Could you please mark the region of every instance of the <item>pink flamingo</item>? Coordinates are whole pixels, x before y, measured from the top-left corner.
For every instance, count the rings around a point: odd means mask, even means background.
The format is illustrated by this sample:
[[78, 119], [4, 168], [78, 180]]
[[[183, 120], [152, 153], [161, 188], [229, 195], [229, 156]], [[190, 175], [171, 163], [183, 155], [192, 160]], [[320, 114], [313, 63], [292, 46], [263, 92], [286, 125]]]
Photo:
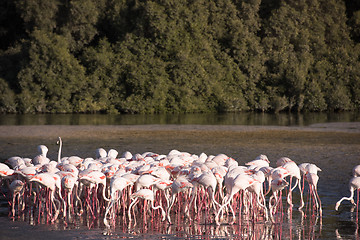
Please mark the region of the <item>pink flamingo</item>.
[[266, 179], [265, 174], [261, 171], [257, 171], [257, 172], [252, 175], [252, 176], [256, 181], [251, 185], [247, 188], [248, 191], [255, 194], [256, 199], [256, 203], [264, 210], [265, 218], [266, 222], [268, 219], [268, 210], [266, 206], [266, 202], [265, 197], [263, 191], [263, 183], [264, 183]]
[[[171, 186], [172, 192], [170, 204], [168, 207], [167, 212], [167, 219], [169, 223], [170, 224], [171, 224], [170, 213], [172, 207], [175, 201], [176, 195], [179, 193], [184, 192], [191, 188], [193, 188], [193, 184], [188, 181], [186, 177], [187, 176], [180, 176], [174, 180]], [[186, 209], [185, 211], [187, 211]]]
[[289, 162], [293, 162], [294, 161], [287, 157], [280, 157], [282, 158], [278, 159], [276, 163], [277, 167], [283, 166], [285, 164]]
[[83, 163], [84, 159], [78, 156], [69, 156], [71, 157], [67, 157], [66, 161], [70, 164], [76, 167], [78, 167]]
[[211, 169], [211, 170], [215, 177], [217, 181], [218, 191], [217, 193], [220, 195], [220, 199], [222, 200], [224, 196], [223, 187], [224, 178], [226, 174], [228, 169], [226, 167], [222, 166], [218, 166], [216, 167]]
[[[282, 178], [276, 178], [271, 181], [271, 187], [273, 194], [269, 199], [269, 204], [270, 218], [273, 223], [275, 222], [274, 217], [274, 209], [276, 210], [281, 200], [281, 192], [288, 184], [286, 180]], [[275, 204], [273, 205], [271, 204], [273, 198], [275, 200]], [[278, 195], [279, 193], [279, 197]]]
[[282, 179], [289, 175], [291, 173], [288, 170], [280, 166], [280, 167], [275, 168], [271, 169], [269, 174], [268, 175], [268, 191], [264, 194], [266, 195], [270, 192], [271, 188], [271, 183], [273, 179]]
[[0, 163], [0, 177], [3, 178], [9, 178], [13, 176], [11, 175], [13, 175], [15, 171], [14, 170], [9, 168], [6, 164], [2, 163]]
[[105, 191], [106, 189], [106, 178], [105, 174], [99, 171], [92, 171], [87, 174], [80, 177], [80, 181], [86, 185], [89, 186], [93, 184], [94, 185], [97, 187], [100, 185], [104, 186], [103, 187], [102, 195], [104, 200], [109, 201], [110, 201], [110, 199], [106, 197]]
[[[50, 190], [50, 201], [53, 206], [55, 213], [54, 217], [52, 218], [52, 222], [54, 222], [57, 218], [59, 214], [60, 208], [60, 202], [56, 199], [54, 195], [56, 190], [56, 180], [53, 176], [53, 174], [45, 173], [40, 173], [32, 178], [30, 181], [31, 182], [36, 182]], [[59, 206], [56, 206], [56, 202], [57, 204]]]
[[308, 172], [308, 173], [305, 174], [305, 179], [308, 181], [310, 193], [312, 194], [315, 200], [316, 207], [319, 211], [320, 216], [322, 216], [322, 210], [321, 201], [317, 191], [317, 185], [319, 178], [317, 174]]
[[245, 174], [239, 174], [231, 183], [226, 186], [227, 195], [224, 197], [224, 201], [226, 201], [220, 208], [217, 213], [215, 217], [216, 225], [220, 225], [219, 218], [220, 212], [221, 214], [223, 210], [228, 204], [232, 213], [233, 219], [233, 221], [229, 223], [232, 224], [235, 222], [235, 214], [233, 209], [230, 203], [232, 200], [234, 195], [240, 191], [240, 190], [244, 191], [256, 181], [256, 180], [249, 175]]
[[223, 154], [219, 154], [217, 155], [213, 158], [210, 160], [214, 162], [219, 166], [221, 166], [225, 165], [226, 160], [229, 158], [227, 155]]
[[69, 218], [71, 216], [70, 213], [72, 207], [74, 213], [74, 208], [72, 204], [71, 205], [73, 198], [74, 200], [74, 193], [76, 198], [76, 203], [80, 202], [80, 205], [81, 209], [79, 215], [81, 215], [83, 211], [82, 209], [82, 205], [81, 200], [78, 195], [77, 193], [78, 187], [78, 178], [70, 174], [68, 175], [64, 175], [61, 179], [62, 188], [63, 188], [66, 194], [67, 201], [65, 201], [63, 202], [67, 204], [64, 204], [64, 216], [65, 216], [68, 207], [68, 214]]
[[[289, 186], [290, 188], [288, 193], [287, 200], [288, 204], [292, 207], [293, 206], [292, 201], [292, 193], [294, 189], [298, 186], [300, 193], [300, 203], [299, 210], [303, 208], [304, 206], [303, 196], [302, 192], [301, 183], [301, 174], [300, 169], [296, 164], [296, 163], [290, 160], [291, 161], [287, 161], [281, 166], [284, 168], [287, 170], [288, 170], [288, 172], [287, 176], [290, 176]], [[292, 188], [292, 179], [293, 177], [296, 178], [296, 182], [294, 186]], [[285, 158], [288, 159], [290, 158]]]
[[[105, 202], [109, 202], [110, 200], [106, 195], [106, 182], [107, 180], [105, 174], [99, 171], [92, 171], [88, 173], [79, 177], [79, 182], [87, 187], [87, 192], [88, 194], [86, 199], [85, 200], [87, 203], [88, 208], [92, 214], [93, 218], [97, 218], [95, 216], [95, 209], [96, 209], [100, 210], [99, 206], [101, 202], [98, 198], [97, 193], [98, 190], [101, 185], [102, 189], [102, 196]], [[94, 190], [92, 205], [92, 207], [90, 203], [90, 193]], [[81, 195], [83, 189], [80, 184]]]
[[61, 164], [63, 165], [58, 165], [58, 169], [62, 171], [68, 172], [72, 172], [75, 176], [78, 176], [79, 175], [79, 171], [78, 168], [77, 168], [72, 164]]
[[11, 206], [12, 216], [15, 217], [15, 211], [16, 197], [18, 203], [19, 209], [24, 210], [25, 206], [21, 200], [20, 198], [24, 191], [24, 182], [23, 182], [20, 180], [14, 180], [10, 185], [9, 187], [12, 194], [12, 199]]
[[155, 196], [159, 189], [160, 191], [161, 189], [160, 194], [163, 193], [164, 196], [166, 201], [166, 205], [168, 208], [169, 204], [169, 200], [170, 202], [169, 195], [169, 189], [170, 189], [173, 182], [172, 180], [160, 180], [162, 181], [158, 182], [154, 185], [153, 184], [153, 189]]
[[163, 180], [169, 180], [171, 176], [169, 172], [167, 171], [165, 167], [159, 166], [155, 166], [157, 167], [151, 167], [148, 171], [148, 173]]
[[317, 191], [317, 184], [319, 179], [318, 175], [317, 175], [319, 171], [322, 171], [319, 167], [314, 164], [310, 163], [303, 163], [298, 166], [303, 176], [303, 185], [304, 187], [304, 182], [306, 179], [309, 185], [309, 191], [310, 193], [314, 198], [316, 208], [320, 210], [319, 211], [320, 217], [322, 214], [321, 201]]
[[269, 165], [270, 161], [268, 159], [266, 155], [260, 154], [262, 155], [260, 155], [255, 159], [249, 162], [245, 163], [245, 165], [250, 166], [254, 166], [259, 168], [264, 167], [269, 167]]
[[[162, 217], [162, 221], [166, 220], [165, 219], [165, 212], [161, 206], [162, 205], [159, 205], [155, 207], [154, 204], [154, 194], [152, 190], [148, 189], [141, 189], [131, 195], [130, 197], [132, 200], [132, 201], [129, 207], [128, 212], [129, 221], [131, 221], [131, 211], [132, 207], [136, 205], [138, 198], [143, 198], [141, 199], [147, 200], [151, 202], [151, 206], [153, 210], [160, 209], [161, 211]], [[146, 215], [146, 211], [145, 206], [144, 204], [144, 216]]]
[[198, 192], [197, 187], [199, 186], [203, 186], [205, 190], [207, 190], [209, 194], [209, 196], [211, 200], [211, 204], [215, 212], [217, 210], [216, 209], [215, 205], [219, 207], [222, 206], [216, 201], [215, 196], [217, 182], [216, 178], [212, 172], [204, 172], [200, 174], [195, 176], [191, 179], [191, 182], [194, 186], [192, 193], [192, 197], [189, 205], [191, 205], [191, 204], [196, 197]]
[[149, 188], [156, 183], [161, 181], [161, 179], [154, 176], [150, 174], [143, 174], [145, 175], [141, 175], [136, 181], [135, 186], [135, 191], [137, 191], [141, 188]]
[[53, 161], [51, 161], [47, 164], [42, 165], [39, 169], [39, 172], [44, 172], [55, 173], [59, 171], [59, 169], [55, 166], [57, 166], [57, 162]]
[[106, 158], [107, 154], [106, 150], [102, 148], [98, 148], [98, 150], [97, 148], [95, 152], [96, 156], [96, 159], [102, 159]]
[[[117, 177], [113, 177], [110, 182], [110, 202], [107, 208], [106, 209], [103, 221], [106, 226], [109, 227], [111, 227], [110, 226], [107, 220], [107, 216], [110, 211], [113, 207], [116, 202], [121, 198], [122, 194], [122, 190], [129, 186], [133, 185], [133, 181], [130, 180], [120, 176], [115, 176]], [[121, 193], [117, 195], [117, 193]]]
[[59, 145], [58, 154], [58, 167], [66, 164], [70, 164], [76, 167], [81, 167], [79, 166], [83, 163], [84, 159], [81, 159], [83, 158], [77, 156], [73, 156], [61, 158], [62, 145], [62, 141], [61, 137], [58, 137], [58, 139], [57, 144]]

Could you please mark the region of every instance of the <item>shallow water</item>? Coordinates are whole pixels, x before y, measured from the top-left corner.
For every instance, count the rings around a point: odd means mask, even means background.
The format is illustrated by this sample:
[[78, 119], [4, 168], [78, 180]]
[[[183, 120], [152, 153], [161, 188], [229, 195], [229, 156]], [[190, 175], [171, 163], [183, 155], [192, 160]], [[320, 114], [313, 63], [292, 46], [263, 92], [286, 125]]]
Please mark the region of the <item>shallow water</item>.
[[[251, 239], [324, 239], [349, 239], [358, 238], [356, 231], [356, 214], [351, 212], [351, 206], [347, 201], [342, 205], [339, 212], [334, 211], [334, 205], [342, 196], [349, 195], [347, 184], [351, 176], [351, 168], [360, 163], [360, 133], [354, 133], [331, 132], [290, 131], [263, 130], [259, 131], [232, 132], [208, 131], [203, 130], [186, 132], [170, 130], [163, 131], [150, 129], [146, 131], [125, 131], [114, 137], [93, 135], [89, 134], [85, 137], [75, 138], [65, 136], [63, 156], [78, 155], [84, 157], [94, 157], [94, 150], [102, 146], [106, 149], [115, 148], [121, 153], [128, 150], [135, 154], [150, 151], [166, 154], [172, 149], [198, 154], [204, 152], [209, 155], [223, 153], [235, 159], [241, 164], [251, 160], [260, 154], [266, 154], [271, 162], [271, 166], [275, 166], [276, 159], [286, 156], [298, 163], [309, 162], [314, 163], [321, 168], [318, 190], [323, 206], [323, 219], [312, 218], [310, 213], [304, 219], [297, 209], [299, 197], [298, 193], [294, 194], [295, 207], [291, 215], [287, 213], [288, 205], [284, 202], [283, 224], [268, 225], [261, 222], [254, 224], [245, 220], [240, 224], [216, 226], [209, 216], [192, 221], [181, 218], [181, 213], [171, 216], [175, 221], [173, 225], [162, 223], [156, 217], [153, 222], [143, 224], [142, 219], [138, 219], [136, 226], [130, 225], [121, 219], [117, 219], [115, 228], [111, 228], [110, 235], [104, 235], [107, 231], [101, 220], [91, 220], [91, 218], [77, 219], [75, 224], [64, 225], [60, 220], [54, 224], [38, 223], [34, 221], [27, 215], [22, 219], [10, 220], [7, 216], [7, 205], [3, 202], [1, 209], [0, 225], [1, 239], [62, 239], [66, 238], [75, 239], [110, 239], [121, 238], [152, 239], [232, 239], [236, 238]], [[32, 157], [36, 155], [36, 144], [45, 144], [50, 148], [49, 155], [51, 159], [56, 159], [57, 149], [54, 137], [28, 137], [24, 139], [16, 137], [0, 137], [0, 157], [2, 161], [8, 157], [18, 155]]]

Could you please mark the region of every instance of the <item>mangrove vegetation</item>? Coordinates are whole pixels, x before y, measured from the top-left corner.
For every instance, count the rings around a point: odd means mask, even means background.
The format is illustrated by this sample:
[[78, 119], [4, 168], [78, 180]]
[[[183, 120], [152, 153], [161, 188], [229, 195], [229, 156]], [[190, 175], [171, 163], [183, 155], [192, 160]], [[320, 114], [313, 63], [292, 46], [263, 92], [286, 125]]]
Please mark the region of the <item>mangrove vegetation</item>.
[[354, 0], [175, 0], [1, 0], [0, 8], [0, 113], [147, 113], [220, 112], [262, 111], [267, 112], [292, 111], [350, 111], [359, 109], [360, 103], [360, 1]]

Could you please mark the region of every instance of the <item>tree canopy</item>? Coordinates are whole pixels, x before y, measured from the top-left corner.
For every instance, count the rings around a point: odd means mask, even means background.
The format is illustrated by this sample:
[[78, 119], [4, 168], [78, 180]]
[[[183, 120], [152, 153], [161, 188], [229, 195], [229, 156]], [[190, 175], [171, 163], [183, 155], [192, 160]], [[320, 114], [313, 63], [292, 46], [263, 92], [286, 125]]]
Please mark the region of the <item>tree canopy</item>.
[[360, 104], [360, 1], [346, 0], [282, 0], [278, 1], [264, 0], [94, 0], [3, 0], [0, 4], [0, 113], [7, 113], [168, 113], [191, 112], [290, 111], [338, 111], [359, 110]]

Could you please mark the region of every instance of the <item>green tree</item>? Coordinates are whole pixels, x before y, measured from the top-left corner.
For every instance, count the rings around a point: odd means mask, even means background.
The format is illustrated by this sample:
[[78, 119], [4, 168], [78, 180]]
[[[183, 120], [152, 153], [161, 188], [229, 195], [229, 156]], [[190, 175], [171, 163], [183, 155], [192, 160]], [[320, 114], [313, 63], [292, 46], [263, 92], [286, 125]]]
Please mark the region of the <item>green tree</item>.
[[[310, 14], [308, 7], [304, 1], [282, 1], [278, 9], [274, 10], [266, 25], [265, 32], [266, 37], [262, 39], [269, 59], [266, 64], [268, 70], [268, 74], [265, 85], [275, 87], [278, 89], [276, 94], [281, 98], [286, 97], [287, 107], [290, 110], [294, 109], [301, 110], [303, 103], [303, 96], [305, 84], [308, 80], [308, 75], [314, 60], [310, 51], [311, 45], [311, 33], [309, 28], [311, 24], [308, 17]], [[276, 110], [276, 105], [271, 107]]]
[[63, 25], [60, 31], [61, 34], [67, 37], [67, 40], [72, 51], [77, 51], [81, 50], [83, 46], [89, 44], [94, 38], [98, 34], [97, 25], [98, 19], [100, 12], [102, 9], [99, 2], [91, 0], [71, 0], [66, 8], [63, 13]]
[[16, 112], [17, 104], [16, 106], [15, 96], [14, 92], [10, 89], [6, 81], [2, 78], [0, 78], [0, 113], [14, 113]]
[[27, 33], [29, 34], [36, 29], [47, 31], [52, 31], [56, 28], [57, 24], [57, 15], [60, 3], [59, 0], [49, 0], [45, 1], [41, 0], [25, 0], [27, 1], [20, 0], [16, 0], [15, 2], [17, 10], [20, 14], [24, 22], [24, 26]]
[[20, 111], [25, 112], [71, 112], [75, 111], [77, 97], [81, 94], [82, 87], [86, 81], [84, 68], [79, 63], [69, 52], [68, 44], [65, 38], [56, 34], [50, 34], [43, 31], [35, 30], [32, 34], [32, 38], [29, 45], [28, 51], [29, 55], [29, 59], [24, 63], [25, 67], [19, 72], [18, 77], [20, 81], [21, 92], [20, 97]]

